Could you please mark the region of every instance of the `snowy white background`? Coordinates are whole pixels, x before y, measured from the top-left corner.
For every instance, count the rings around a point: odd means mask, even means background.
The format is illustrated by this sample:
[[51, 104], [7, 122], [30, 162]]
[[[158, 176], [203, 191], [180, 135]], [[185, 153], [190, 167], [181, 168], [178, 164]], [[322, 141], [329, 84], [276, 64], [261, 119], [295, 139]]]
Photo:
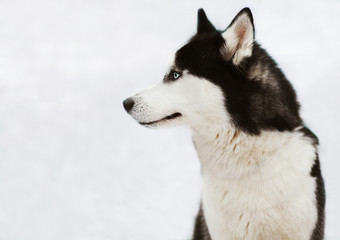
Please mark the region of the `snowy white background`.
[[188, 130], [181, 128], [150, 130], [140, 126], [124, 112], [121, 102], [127, 97], [162, 78], [170, 55], [195, 32], [197, 8], [204, 7], [211, 21], [220, 29], [224, 29], [240, 9], [246, 6], [251, 6], [255, 18], [256, 38], [275, 58], [295, 87], [302, 105], [302, 114], [307, 124], [320, 138], [322, 167], [327, 189], [327, 222], [326, 233], [329, 239], [340, 239], [339, 142], [340, 67], [340, 0], [306, 1], [282, 0], [232, 1], [174, 0], [170, 1], [132, 0], [119, 1], [101, 0], [31, 0], [0, 0], [0, 240], [7, 240], [151, 240], [180, 240], [189, 239], [200, 199], [200, 182], [199, 165]]

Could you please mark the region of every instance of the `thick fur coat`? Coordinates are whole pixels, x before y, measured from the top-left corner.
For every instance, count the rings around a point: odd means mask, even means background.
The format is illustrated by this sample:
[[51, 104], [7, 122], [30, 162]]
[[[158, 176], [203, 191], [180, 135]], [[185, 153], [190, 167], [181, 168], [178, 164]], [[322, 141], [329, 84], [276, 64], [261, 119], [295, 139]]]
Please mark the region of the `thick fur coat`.
[[180, 125], [186, 125], [192, 130], [194, 144], [200, 160], [202, 176], [202, 201], [195, 225], [193, 240], [264, 239], [319, 240], [323, 239], [325, 194], [318, 156], [318, 139], [304, 124], [299, 114], [299, 106], [294, 89], [272, 58], [267, 53], [254, 39], [255, 34], [253, 18], [250, 10], [246, 8], [238, 13], [227, 29], [222, 31], [216, 30], [207, 18], [203, 10], [199, 9], [197, 32], [185, 45], [176, 52], [173, 62], [162, 82], [143, 91], [124, 101], [124, 108], [141, 124], [148, 127], [156, 127]]

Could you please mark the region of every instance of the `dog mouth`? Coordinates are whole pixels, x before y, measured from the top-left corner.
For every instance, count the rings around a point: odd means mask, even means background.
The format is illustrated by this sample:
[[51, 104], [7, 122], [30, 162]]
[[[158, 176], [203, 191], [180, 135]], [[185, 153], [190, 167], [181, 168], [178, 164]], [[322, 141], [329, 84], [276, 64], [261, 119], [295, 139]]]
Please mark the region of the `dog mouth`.
[[182, 114], [178, 112], [177, 112], [175, 113], [174, 113], [163, 118], [155, 121], [147, 122], [138, 122], [142, 125], [149, 126], [149, 125], [153, 125], [157, 123], [163, 122], [171, 120], [178, 118], [182, 116]]

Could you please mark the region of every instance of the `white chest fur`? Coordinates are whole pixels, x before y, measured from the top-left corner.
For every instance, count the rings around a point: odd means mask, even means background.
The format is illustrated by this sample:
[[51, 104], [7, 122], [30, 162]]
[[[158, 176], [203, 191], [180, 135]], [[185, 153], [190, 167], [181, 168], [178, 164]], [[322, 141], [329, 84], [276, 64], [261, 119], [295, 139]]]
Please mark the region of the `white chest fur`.
[[202, 201], [204, 214], [212, 240], [243, 239], [289, 239], [306, 240], [310, 238], [317, 218], [317, 212], [315, 202], [315, 181], [310, 175], [310, 171], [314, 162], [316, 150], [309, 140], [298, 132], [289, 133], [271, 132], [265, 132], [258, 136], [250, 136], [243, 133], [230, 131], [225, 133], [219, 133], [210, 138], [194, 132], [194, 140], [201, 163], [202, 169]]

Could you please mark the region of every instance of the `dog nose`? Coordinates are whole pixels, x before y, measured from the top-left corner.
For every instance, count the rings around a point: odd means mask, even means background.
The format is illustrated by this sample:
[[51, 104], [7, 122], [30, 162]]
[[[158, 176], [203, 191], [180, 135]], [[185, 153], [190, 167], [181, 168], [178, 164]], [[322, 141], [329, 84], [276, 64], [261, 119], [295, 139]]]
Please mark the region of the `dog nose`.
[[134, 101], [130, 98], [128, 98], [123, 101], [123, 105], [126, 111], [128, 112], [132, 109], [134, 105]]

